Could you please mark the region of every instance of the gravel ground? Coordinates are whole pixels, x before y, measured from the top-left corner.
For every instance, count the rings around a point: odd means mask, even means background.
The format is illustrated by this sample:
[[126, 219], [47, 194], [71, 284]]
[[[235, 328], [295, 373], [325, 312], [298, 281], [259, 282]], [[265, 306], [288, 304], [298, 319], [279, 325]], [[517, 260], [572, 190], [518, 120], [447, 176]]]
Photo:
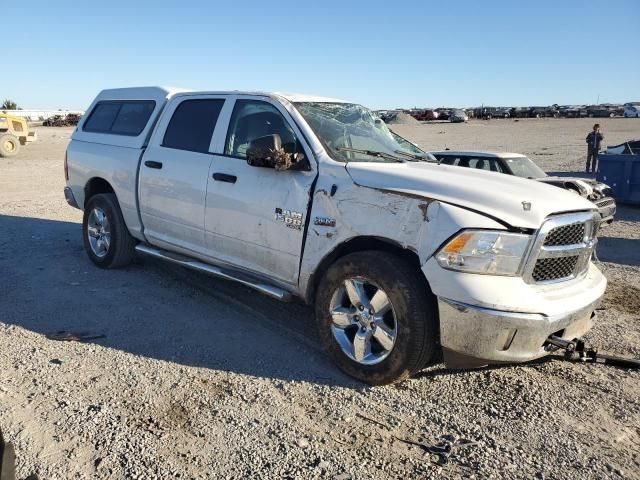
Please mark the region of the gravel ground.
[[[502, 478], [640, 478], [640, 373], [607, 367], [571, 364], [551, 359], [524, 365], [450, 373], [437, 364], [398, 386], [370, 388], [349, 379], [334, 369], [314, 342], [312, 311], [304, 305], [278, 303], [240, 286], [146, 259], [118, 272], [95, 269], [81, 249], [80, 212], [67, 206], [63, 198], [62, 159], [71, 129], [40, 128], [38, 142], [24, 149], [17, 158], [0, 160], [0, 427], [17, 449], [19, 479], [35, 472], [43, 479], [199, 478]], [[585, 136], [593, 121], [544, 119], [517, 122], [497, 120], [464, 124], [398, 125], [396, 131], [428, 149], [455, 148], [509, 150], [528, 154], [547, 171], [582, 171]], [[610, 282], [602, 312], [588, 339], [605, 351], [640, 357], [640, 241], [640, 208], [620, 207], [617, 221], [602, 232], [598, 253]], [[608, 145], [639, 136], [640, 120], [602, 120]], [[50, 341], [44, 335], [61, 330], [105, 336], [87, 343]], [[454, 446], [448, 455], [437, 454], [437, 444]]]

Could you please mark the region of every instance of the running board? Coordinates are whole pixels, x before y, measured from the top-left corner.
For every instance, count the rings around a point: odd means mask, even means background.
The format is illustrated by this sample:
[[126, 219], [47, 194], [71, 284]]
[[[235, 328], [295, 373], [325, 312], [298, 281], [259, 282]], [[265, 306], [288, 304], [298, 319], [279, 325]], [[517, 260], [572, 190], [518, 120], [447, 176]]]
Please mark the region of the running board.
[[240, 272], [215, 266], [178, 254], [143, 244], [138, 244], [135, 248], [137, 252], [167, 261], [184, 267], [202, 272], [227, 280], [231, 280], [256, 290], [266, 295], [281, 301], [287, 301], [291, 299], [291, 294], [285, 290], [280, 288], [260, 281]]

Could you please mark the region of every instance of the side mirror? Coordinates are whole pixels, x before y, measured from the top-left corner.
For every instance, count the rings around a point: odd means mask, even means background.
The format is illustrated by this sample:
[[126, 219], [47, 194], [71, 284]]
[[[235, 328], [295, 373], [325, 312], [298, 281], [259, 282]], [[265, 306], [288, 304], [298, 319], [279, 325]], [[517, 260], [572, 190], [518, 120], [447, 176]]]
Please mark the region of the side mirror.
[[279, 171], [290, 170], [310, 170], [309, 162], [303, 153], [287, 153], [282, 146], [281, 139], [278, 133], [252, 139], [247, 150], [247, 162], [250, 166], [272, 168]]

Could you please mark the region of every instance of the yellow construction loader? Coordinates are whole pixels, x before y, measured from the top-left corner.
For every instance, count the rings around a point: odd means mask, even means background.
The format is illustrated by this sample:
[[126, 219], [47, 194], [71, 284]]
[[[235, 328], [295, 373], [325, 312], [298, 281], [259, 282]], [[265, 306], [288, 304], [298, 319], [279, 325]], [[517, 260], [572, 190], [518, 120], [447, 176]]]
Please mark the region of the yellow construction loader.
[[36, 140], [36, 132], [30, 132], [27, 121], [23, 118], [7, 114], [0, 111], [0, 157], [11, 157], [17, 154], [21, 146]]

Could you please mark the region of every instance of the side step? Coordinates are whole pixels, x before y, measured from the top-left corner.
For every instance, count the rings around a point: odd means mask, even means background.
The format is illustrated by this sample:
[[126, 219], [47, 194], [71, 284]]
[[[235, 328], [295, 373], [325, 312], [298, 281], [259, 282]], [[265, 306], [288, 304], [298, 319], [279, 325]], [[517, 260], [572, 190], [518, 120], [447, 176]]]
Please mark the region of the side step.
[[281, 301], [289, 301], [291, 298], [291, 294], [285, 290], [253, 278], [243, 273], [215, 266], [178, 254], [143, 244], [138, 244], [135, 248], [137, 252], [157, 258], [159, 258], [184, 267], [199, 271], [224, 279], [234, 281], [256, 290], [266, 295]]

